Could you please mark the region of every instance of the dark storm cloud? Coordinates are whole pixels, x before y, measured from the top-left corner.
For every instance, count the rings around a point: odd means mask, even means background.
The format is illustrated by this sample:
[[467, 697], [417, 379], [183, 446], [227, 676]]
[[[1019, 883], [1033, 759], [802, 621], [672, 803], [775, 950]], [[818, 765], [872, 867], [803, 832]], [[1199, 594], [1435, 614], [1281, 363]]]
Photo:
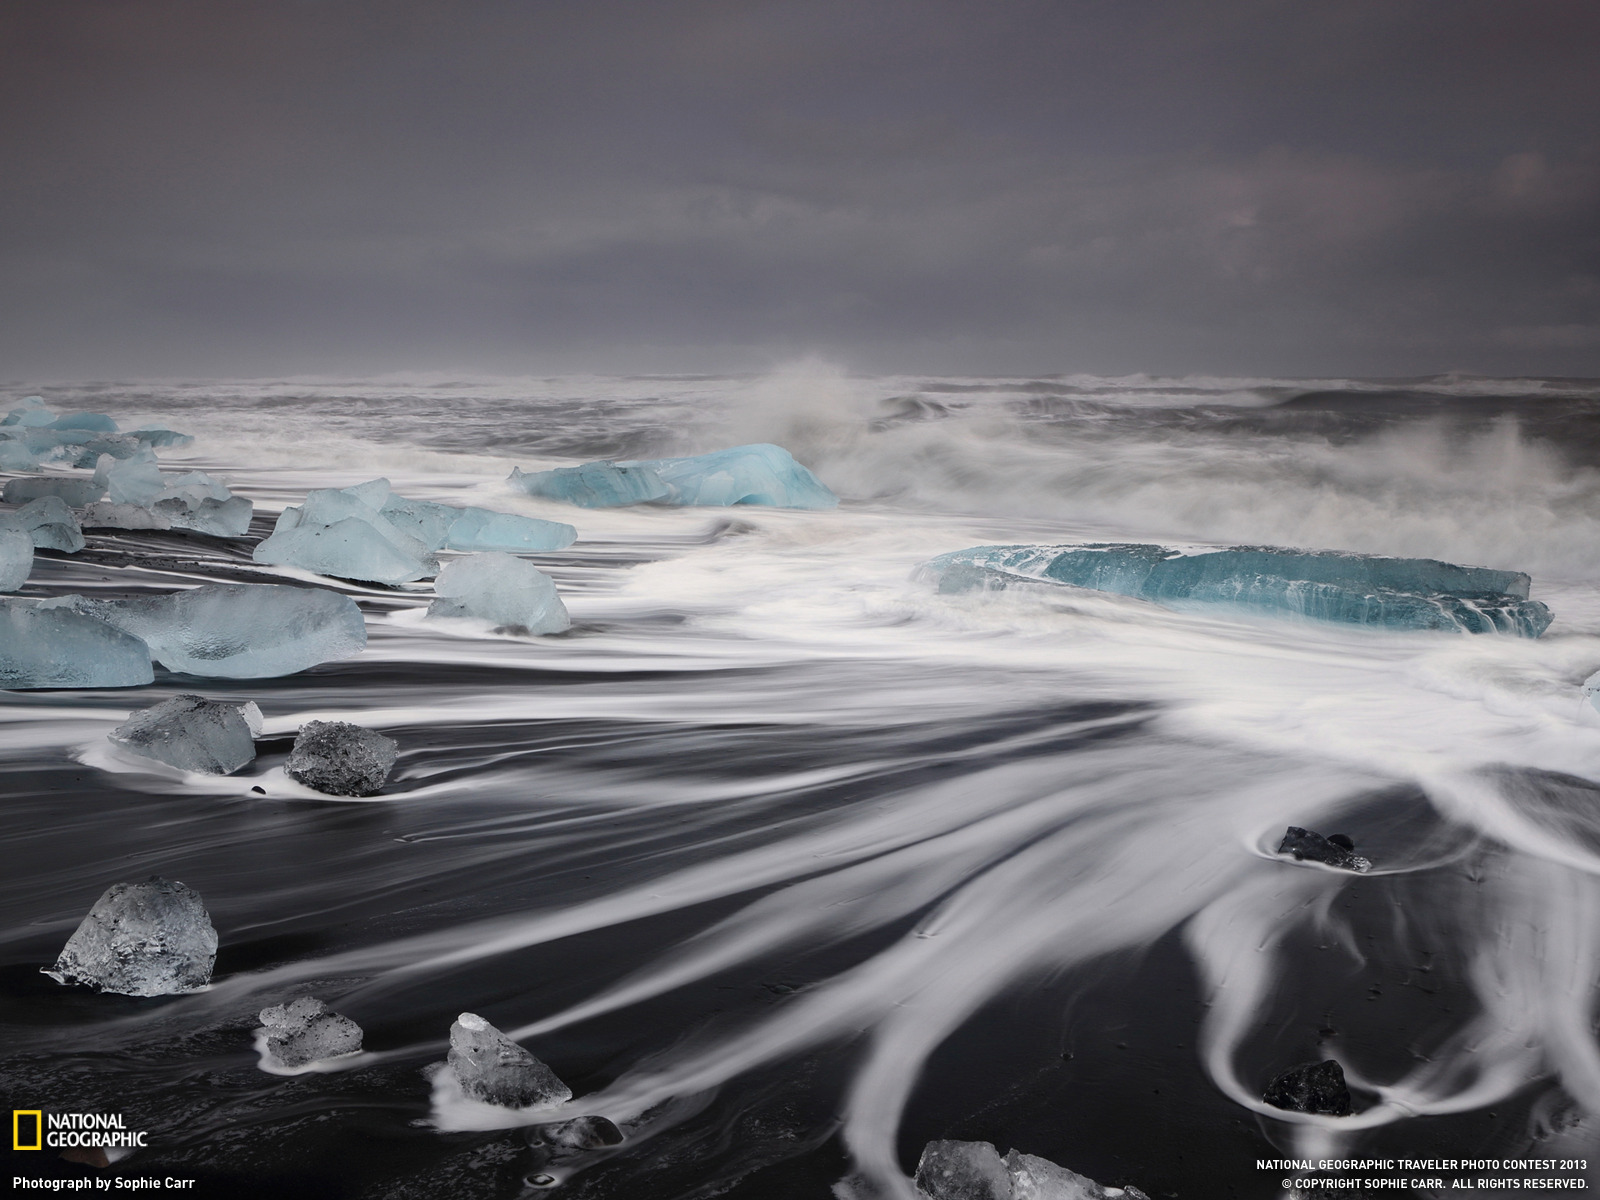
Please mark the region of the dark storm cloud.
[[1459, 369], [1600, 373], [1600, 16], [1589, 2], [1174, 3], [682, 2], [506, 0], [13, 0], [0, 11], [2, 373], [471, 369], [689, 369], [753, 365], [796, 350], [822, 350], [859, 367], [970, 371], [1123, 370], [1383, 373]]

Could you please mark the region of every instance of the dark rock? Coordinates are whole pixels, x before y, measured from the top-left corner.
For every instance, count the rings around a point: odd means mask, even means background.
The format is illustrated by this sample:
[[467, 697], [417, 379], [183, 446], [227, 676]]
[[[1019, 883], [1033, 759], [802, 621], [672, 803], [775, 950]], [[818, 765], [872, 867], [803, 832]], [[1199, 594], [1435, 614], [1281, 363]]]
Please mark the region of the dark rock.
[[571, 1091], [546, 1064], [476, 1014], [462, 1013], [451, 1028], [448, 1066], [468, 1097], [488, 1103], [515, 1108], [554, 1106], [572, 1099]]
[[378, 793], [396, 763], [397, 743], [388, 737], [347, 722], [310, 721], [300, 729], [286, 766], [287, 775], [305, 785], [329, 795], [364, 796]]
[[594, 1150], [621, 1144], [624, 1139], [622, 1133], [612, 1121], [602, 1116], [584, 1116], [573, 1120], [538, 1126], [530, 1131], [530, 1138], [557, 1150], [574, 1151]]
[[362, 1048], [362, 1030], [355, 1022], [331, 1010], [320, 1000], [306, 995], [286, 1005], [265, 1008], [258, 1014], [263, 1027], [257, 1032], [265, 1035], [267, 1052], [276, 1065], [298, 1067], [308, 1063], [357, 1052]]
[[1335, 834], [1327, 837], [1299, 827], [1289, 826], [1276, 851], [1280, 854], [1290, 854], [1297, 860], [1310, 860], [1343, 869], [1361, 872], [1370, 871], [1370, 861], [1353, 853], [1354, 843], [1347, 835]]
[[199, 894], [181, 882], [154, 876], [141, 883], [116, 883], [103, 894], [68, 941], [53, 967], [44, 972], [63, 984], [83, 984], [105, 992], [144, 997], [193, 992], [209, 984], [217, 947], [217, 936]]
[[1352, 1110], [1352, 1097], [1346, 1085], [1342, 1068], [1338, 1062], [1330, 1059], [1317, 1063], [1301, 1065], [1275, 1078], [1263, 1093], [1263, 1100], [1274, 1107], [1290, 1111], [1337, 1116], [1348, 1116]]

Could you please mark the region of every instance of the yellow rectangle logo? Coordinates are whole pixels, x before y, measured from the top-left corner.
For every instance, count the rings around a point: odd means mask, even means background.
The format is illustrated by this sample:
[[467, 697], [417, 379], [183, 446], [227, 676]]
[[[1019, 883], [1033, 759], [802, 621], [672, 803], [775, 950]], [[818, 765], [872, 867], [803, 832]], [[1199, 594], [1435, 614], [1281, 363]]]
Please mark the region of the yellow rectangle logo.
[[[41, 1150], [43, 1123], [42, 1110], [13, 1110], [13, 1150]], [[25, 1144], [24, 1140], [31, 1129], [31, 1144]]]

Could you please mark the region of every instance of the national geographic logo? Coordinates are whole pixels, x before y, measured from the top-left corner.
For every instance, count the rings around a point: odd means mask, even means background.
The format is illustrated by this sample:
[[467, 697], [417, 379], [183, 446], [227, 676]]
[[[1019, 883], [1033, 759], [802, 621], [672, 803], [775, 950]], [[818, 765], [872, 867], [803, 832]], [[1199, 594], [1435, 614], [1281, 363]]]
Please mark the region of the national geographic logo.
[[46, 1113], [42, 1110], [13, 1110], [13, 1149], [19, 1151], [29, 1150], [82, 1148], [125, 1149], [143, 1148], [147, 1146], [147, 1132], [143, 1130], [128, 1130], [120, 1113]]

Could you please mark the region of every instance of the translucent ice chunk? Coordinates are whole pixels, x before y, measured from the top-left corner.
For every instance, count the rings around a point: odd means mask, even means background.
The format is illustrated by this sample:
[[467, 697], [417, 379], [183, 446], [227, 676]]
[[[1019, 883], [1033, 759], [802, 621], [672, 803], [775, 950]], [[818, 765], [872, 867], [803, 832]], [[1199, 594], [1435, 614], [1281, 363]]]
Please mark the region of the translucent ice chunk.
[[364, 796], [376, 794], [387, 780], [397, 760], [397, 744], [393, 739], [351, 723], [310, 721], [299, 730], [286, 766], [286, 773], [300, 783], [329, 795]]
[[262, 678], [292, 674], [319, 663], [350, 657], [366, 646], [366, 631], [360, 610], [351, 598], [327, 589], [276, 585], [207, 585], [168, 595], [112, 600], [72, 597], [73, 607], [144, 640], [153, 658], [171, 671], [223, 678]]
[[29, 534], [35, 547], [53, 549], [74, 554], [85, 546], [79, 522], [69, 507], [59, 496], [46, 495], [30, 501], [10, 516]]
[[1537, 638], [1551, 622], [1546, 606], [1527, 599], [1530, 579], [1522, 573], [1459, 566], [1433, 560], [1258, 547], [1186, 552], [1146, 544], [1093, 544], [1081, 546], [983, 546], [943, 555], [924, 565], [921, 574], [936, 581], [942, 593], [1022, 584], [1055, 582], [1143, 598], [1175, 607], [1222, 604], [1293, 614], [1319, 620], [1410, 629], [1453, 629], [1476, 633], [1498, 631]]
[[68, 941], [53, 967], [45, 972], [64, 984], [83, 984], [105, 992], [146, 997], [195, 991], [209, 985], [217, 947], [217, 936], [199, 894], [181, 882], [154, 876], [141, 883], [115, 883], [102, 895]]
[[81, 525], [85, 528], [111, 528], [133, 530], [165, 530], [173, 528], [171, 519], [166, 515], [135, 504], [96, 501], [85, 506], [80, 515]]
[[127, 436], [148, 447], [153, 448], [182, 447], [193, 442], [193, 436], [157, 427], [144, 427], [128, 432]]
[[528, 474], [515, 469], [509, 481], [529, 494], [567, 501], [585, 507], [607, 507], [653, 501], [676, 505], [728, 506], [741, 504], [804, 509], [831, 509], [839, 503], [833, 493], [783, 448], [770, 444], [753, 444], [690, 457], [612, 463], [603, 462]]
[[448, 528], [446, 545], [451, 549], [466, 551], [480, 550], [489, 551], [534, 552], [561, 549], [571, 545], [576, 539], [576, 530], [572, 525], [493, 511], [475, 507], [466, 507]]
[[135, 713], [108, 735], [109, 739], [139, 754], [185, 770], [224, 775], [231, 774], [254, 760], [253, 726], [259, 728], [260, 714], [255, 705], [212, 701], [194, 694], [182, 694]]
[[22, 442], [11, 439], [0, 439], [0, 470], [15, 471], [30, 471], [37, 470], [40, 464], [36, 455]]
[[333, 577], [392, 584], [423, 579], [437, 573], [436, 563], [429, 558], [404, 550], [367, 520], [351, 516], [329, 526], [302, 525], [277, 531], [256, 546], [252, 556], [259, 563], [294, 566]]
[[169, 528], [184, 529], [220, 537], [241, 537], [247, 533], [253, 513], [253, 504], [247, 497], [232, 495], [223, 500], [204, 498], [196, 502], [182, 498], [157, 499], [151, 508], [152, 513], [165, 522]]
[[985, 1142], [936, 1141], [926, 1144], [919, 1161], [915, 1179], [919, 1192], [930, 1200], [1138, 1200], [1150, 1200], [1139, 1188], [1111, 1188], [1045, 1159], [1012, 1150], [1002, 1159], [993, 1145]]
[[59, 475], [52, 475], [26, 479], [13, 479], [5, 482], [2, 499], [8, 504], [23, 505], [45, 496], [57, 496], [70, 508], [81, 508], [105, 495], [106, 488], [92, 479]]
[[551, 580], [527, 562], [507, 554], [492, 553], [465, 557], [447, 564], [434, 584], [437, 596], [428, 609], [428, 617], [472, 617], [533, 634], [559, 633], [570, 627], [570, 618]]
[[0, 426], [8, 426], [20, 424], [22, 416], [40, 410], [45, 410], [45, 404], [41, 396], [35, 396], [24, 397], [17, 407], [9, 411], [3, 420], [0, 420]]
[[485, 1102], [514, 1108], [547, 1107], [563, 1104], [573, 1096], [570, 1089], [541, 1061], [476, 1014], [462, 1012], [451, 1029], [447, 1064], [468, 1097]]
[[51, 422], [51, 427], [58, 430], [85, 430], [97, 432], [114, 433], [119, 429], [116, 423], [108, 414], [88, 412], [78, 412], [63, 415]]
[[558, 468], [543, 472], [525, 473], [516, 467], [507, 482], [534, 496], [565, 501], [586, 508], [614, 507], [654, 501], [671, 502], [671, 490], [648, 463], [618, 463], [597, 460], [574, 468]]
[[363, 1032], [355, 1022], [331, 1010], [321, 1000], [305, 995], [286, 1005], [268, 1007], [259, 1012], [262, 1027], [257, 1033], [264, 1035], [266, 1052], [274, 1065], [292, 1068], [361, 1051]]
[[0, 592], [14, 592], [23, 586], [32, 570], [34, 546], [31, 536], [13, 516], [0, 518]]
[[451, 525], [462, 515], [459, 508], [433, 502], [407, 499], [391, 495], [385, 501], [379, 511], [395, 527], [420, 542], [430, 550], [439, 550], [445, 546]]
[[110, 500], [115, 503], [130, 503], [148, 507], [163, 490], [165, 483], [153, 452], [147, 449], [125, 459], [119, 459], [107, 454], [101, 455], [97, 461], [94, 478], [96, 482], [105, 486]]
[[153, 681], [149, 648], [138, 638], [70, 607], [73, 596], [65, 602], [0, 601], [0, 689], [139, 687]]

